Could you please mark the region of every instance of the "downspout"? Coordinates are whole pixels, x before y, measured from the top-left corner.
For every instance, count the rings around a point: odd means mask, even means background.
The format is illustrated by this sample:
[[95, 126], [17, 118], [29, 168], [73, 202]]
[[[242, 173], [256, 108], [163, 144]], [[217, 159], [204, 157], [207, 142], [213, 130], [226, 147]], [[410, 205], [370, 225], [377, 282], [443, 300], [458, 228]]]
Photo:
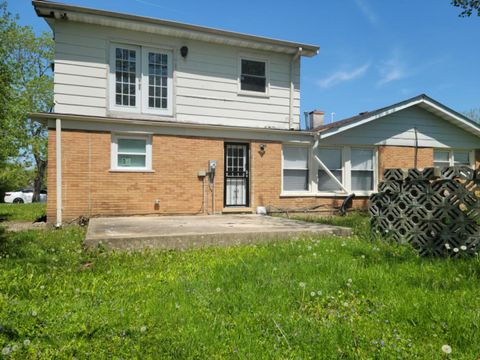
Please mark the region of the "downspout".
[[56, 148], [56, 227], [58, 228], [62, 226], [62, 168], [61, 145], [61, 119], [56, 118], [56, 145], [55, 143]]
[[295, 64], [298, 59], [301, 55], [302, 51], [302, 49], [300, 46], [297, 51], [293, 57], [292, 58], [290, 64], [290, 88], [289, 109], [289, 128], [291, 131], [294, 127], [293, 126], [293, 117], [294, 95], [294, 88], [295, 68]]

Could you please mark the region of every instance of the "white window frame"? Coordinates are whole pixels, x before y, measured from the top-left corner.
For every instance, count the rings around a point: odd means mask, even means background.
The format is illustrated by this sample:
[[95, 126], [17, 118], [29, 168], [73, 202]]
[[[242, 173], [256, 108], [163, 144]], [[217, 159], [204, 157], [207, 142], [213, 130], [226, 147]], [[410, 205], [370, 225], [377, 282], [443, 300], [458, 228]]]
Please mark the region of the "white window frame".
[[[110, 58], [109, 81], [109, 85], [110, 89], [109, 93], [110, 101], [110, 109], [118, 111], [127, 112], [132, 112], [136, 113], [140, 112], [141, 96], [139, 85], [139, 80], [141, 72], [141, 54], [140, 47], [127, 44], [112, 43], [110, 47]], [[135, 107], [119, 105], [116, 104], [116, 49], [118, 48], [136, 51], [136, 61], [135, 98]]]
[[[289, 196], [298, 195], [303, 196], [307, 195], [311, 195], [312, 191], [312, 174], [311, 147], [310, 143], [306, 144], [298, 143], [283, 143], [281, 150], [281, 195], [285, 195]], [[285, 169], [284, 160], [284, 146], [289, 147], [294, 147], [307, 148], [307, 164], [308, 168], [306, 169], [308, 172], [307, 185], [307, 190], [298, 190], [294, 191], [290, 190], [284, 190], [284, 170], [295, 170], [295, 169], [289, 168]], [[305, 170], [305, 169], [296, 169], [298, 170]]]
[[[172, 115], [173, 93], [173, 59], [172, 61], [173, 55], [172, 51], [165, 49], [158, 48], [142, 47], [142, 70], [141, 74], [142, 78], [142, 112], [149, 114]], [[168, 69], [167, 80], [167, 108], [165, 109], [149, 108], [148, 104], [149, 92], [148, 57], [148, 52], [153, 52], [163, 54], [167, 54], [167, 65]]]
[[[372, 150], [373, 160], [373, 190], [369, 191], [351, 191], [351, 146], [342, 146], [322, 145], [312, 149], [311, 144], [287, 143], [282, 143], [281, 190], [280, 197], [345, 197], [354, 192], [358, 196], [368, 196], [378, 191], [378, 147], [366, 146], [352, 146], [356, 149]], [[309, 146], [309, 191], [283, 191], [283, 177], [284, 165], [283, 146]], [[340, 190], [336, 191], [318, 191], [318, 170], [322, 168], [315, 158], [317, 155], [315, 150], [319, 148], [338, 149], [342, 152], [342, 185], [347, 191]]]
[[[434, 154], [436, 152], [435, 151], [442, 152], [448, 152], [449, 156], [449, 165], [447, 166], [455, 166], [454, 157], [454, 153], [457, 152], [468, 152], [469, 154], [469, 159], [470, 167], [474, 168], [475, 170], [475, 150], [469, 149], [448, 148], [434, 148]], [[433, 163], [435, 163], [435, 158], [433, 155]]]
[[[377, 183], [376, 171], [377, 165], [377, 153], [375, 148], [358, 146], [349, 147], [350, 156], [349, 175], [349, 186], [346, 187], [357, 195], [369, 195], [376, 191]], [[352, 190], [352, 183], [351, 179], [352, 175], [351, 158], [351, 154], [353, 149], [358, 150], [368, 150], [372, 152], [372, 170], [373, 180], [372, 178], [373, 183], [372, 190]]]
[[[164, 48], [139, 45], [134, 45], [117, 42], [110, 43], [109, 86], [109, 109], [114, 111], [169, 116], [173, 116], [173, 100], [174, 96], [173, 89], [173, 50]], [[115, 72], [116, 68], [116, 48], [128, 49], [136, 51], [136, 90], [135, 94], [136, 98], [135, 107], [117, 105], [115, 96], [116, 90]], [[167, 54], [168, 58], [167, 63], [168, 67], [167, 92], [167, 109], [153, 109], [148, 107], [148, 52], [153, 52]]]
[[[343, 147], [333, 146], [319, 146], [317, 149], [321, 148], [326, 149], [336, 150], [340, 151], [341, 161], [342, 178], [341, 181], [342, 185], [346, 187], [345, 185], [347, 181], [347, 175], [345, 171], [345, 162], [349, 160], [348, 154], [345, 153], [345, 149]], [[332, 191], [322, 190], [318, 190], [318, 171], [321, 170], [326, 171], [317, 162], [317, 167], [316, 167], [314, 176], [315, 182], [315, 190], [316, 194], [328, 196], [333, 195], [345, 194], [344, 190], [336, 190]], [[315, 156], [319, 156], [316, 153]]]
[[[239, 95], [244, 95], [260, 97], [269, 97], [270, 87], [270, 68], [269, 59], [246, 54], [240, 54], [238, 57], [238, 71], [237, 78], [238, 86], [237, 91]], [[242, 60], [247, 60], [252, 61], [261, 62], [265, 63], [265, 91], [263, 92], [250, 91], [241, 89], [242, 64]]]
[[[111, 171], [130, 172], [152, 172], [152, 136], [147, 134], [143, 135], [141, 134], [112, 134], [111, 139]], [[118, 139], [130, 139], [145, 140], [146, 142], [145, 167], [123, 167], [118, 165]]]

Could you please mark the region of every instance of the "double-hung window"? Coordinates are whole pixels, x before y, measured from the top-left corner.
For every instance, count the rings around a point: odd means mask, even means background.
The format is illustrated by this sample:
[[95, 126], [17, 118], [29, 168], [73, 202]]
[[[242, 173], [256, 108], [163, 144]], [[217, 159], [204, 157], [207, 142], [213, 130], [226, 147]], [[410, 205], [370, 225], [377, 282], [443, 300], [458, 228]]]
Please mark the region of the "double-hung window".
[[139, 171], [152, 170], [152, 155], [151, 140], [150, 136], [122, 135], [113, 135], [112, 138], [112, 165], [111, 163], [112, 170]]
[[[342, 148], [318, 148], [318, 157], [334, 177], [341, 183], [343, 183], [343, 173]], [[324, 168], [320, 167], [318, 171], [318, 191], [328, 191], [326, 192], [342, 191], [342, 189], [339, 185], [327, 172]]]
[[266, 61], [260, 60], [256, 60], [241, 58], [240, 61], [240, 92], [250, 92], [262, 94], [267, 94], [268, 90], [268, 78], [267, 80], [268, 65]]
[[434, 166], [437, 167], [460, 166], [461, 165], [468, 166], [472, 166], [471, 151], [465, 150], [445, 150], [434, 150]]
[[375, 189], [375, 156], [376, 158], [375, 150], [371, 148], [354, 148], [346, 146], [347, 147], [329, 148], [318, 147], [316, 154], [322, 164], [318, 164], [318, 175], [317, 179], [318, 191], [322, 193], [342, 193], [355, 192], [359, 194], [367, 194]]
[[351, 191], [373, 191], [374, 187], [374, 157], [373, 150], [369, 149], [361, 149], [351, 148]]
[[172, 76], [173, 72], [172, 63], [172, 55], [171, 51], [137, 46], [113, 44], [111, 50], [110, 76], [111, 78], [110, 84], [111, 108], [113, 110], [164, 115], [172, 115]]
[[283, 191], [300, 192], [309, 190], [309, 148], [303, 146], [283, 145]]

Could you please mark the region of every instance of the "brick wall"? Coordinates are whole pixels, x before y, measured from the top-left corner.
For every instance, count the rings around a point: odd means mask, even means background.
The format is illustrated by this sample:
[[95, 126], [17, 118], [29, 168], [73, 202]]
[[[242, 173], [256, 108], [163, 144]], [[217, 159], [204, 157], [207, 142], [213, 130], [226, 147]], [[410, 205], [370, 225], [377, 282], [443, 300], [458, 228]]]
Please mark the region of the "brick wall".
[[[197, 175], [198, 171], [207, 169], [209, 159], [217, 160], [217, 171], [215, 179], [216, 193], [215, 207], [217, 213], [223, 210], [223, 197], [224, 139], [158, 135], [152, 136], [152, 165], [154, 172], [148, 173], [110, 172], [110, 154], [111, 134], [106, 132], [95, 132], [64, 130], [62, 134], [62, 204], [64, 220], [69, 220], [80, 216], [154, 214], [203, 214], [204, 202], [208, 202], [208, 212], [212, 212], [211, 193], [207, 185]], [[258, 206], [273, 206], [285, 208], [307, 207], [321, 204], [328, 208], [342, 204], [344, 197], [291, 197], [281, 196], [281, 142], [251, 141], [250, 197], [252, 211]], [[385, 146], [379, 146], [378, 151], [379, 157], [378, 161], [380, 177], [385, 168], [396, 167], [408, 168], [414, 166], [414, 148]], [[50, 129], [49, 137], [48, 187], [49, 191], [47, 214], [50, 222], [55, 221], [56, 198], [55, 153], [55, 130]], [[433, 149], [421, 147], [418, 151], [418, 167], [427, 167], [433, 165]], [[355, 200], [354, 207], [358, 208], [366, 206], [367, 199], [363, 197]], [[267, 145], [263, 156], [259, 153], [261, 143]], [[480, 151], [476, 151], [477, 165], [480, 165]], [[161, 202], [159, 207], [154, 206], [157, 198]]]
[[[206, 170], [209, 159], [219, 159], [216, 180], [216, 210], [221, 212], [223, 195], [223, 140], [215, 139], [163, 136], [152, 136], [152, 161], [153, 173], [110, 172], [110, 153], [111, 133], [62, 130], [62, 204], [64, 221], [78, 216], [152, 214], [196, 214], [202, 212], [204, 182], [197, 176], [198, 170]], [[53, 222], [55, 218], [56, 199], [55, 152], [55, 130], [49, 130], [48, 196], [47, 213], [49, 221]], [[208, 201], [209, 211], [212, 210], [211, 197], [207, 185], [205, 185]], [[160, 199], [160, 206], [155, 207], [155, 199]]]
[[415, 147], [380, 146], [378, 146], [378, 156], [379, 176], [381, 180], [383, 177], [383, 171], [388, 168], [412, 168], [416, 167], [421, 168], [433, 166], [433, 148], [418, 148], [417, 161], [417, 166], [415, 166]]

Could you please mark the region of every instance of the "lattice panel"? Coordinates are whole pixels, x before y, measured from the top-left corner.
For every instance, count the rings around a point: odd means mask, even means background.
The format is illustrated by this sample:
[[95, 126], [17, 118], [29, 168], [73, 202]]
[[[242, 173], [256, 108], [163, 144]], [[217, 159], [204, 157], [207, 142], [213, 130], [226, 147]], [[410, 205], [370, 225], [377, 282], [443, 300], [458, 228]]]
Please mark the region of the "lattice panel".
[[379, 185], [379, 192], [374, 194], [370, 197], [368, 210], [371, 217], [371, 228], [373, 233], [385, 238], [401, 243], [410, 243], [422, 256], [451, 256], [455, 257], [475, 254], [480, 246], [480, 169], [474, 170], [464, 165], [444, 168], [406, 169], [386, 169], [384, 173], [384, 180]]

